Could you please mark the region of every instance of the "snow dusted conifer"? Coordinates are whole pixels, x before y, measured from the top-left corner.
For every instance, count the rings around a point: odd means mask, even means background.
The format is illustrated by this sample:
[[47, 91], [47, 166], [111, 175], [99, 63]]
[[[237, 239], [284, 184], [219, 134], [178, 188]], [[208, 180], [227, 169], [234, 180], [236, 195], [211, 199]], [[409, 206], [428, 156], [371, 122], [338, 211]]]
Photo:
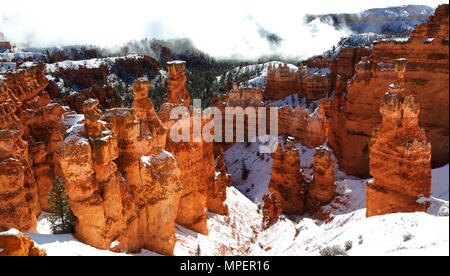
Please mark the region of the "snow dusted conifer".
[[60, 177], [56, 177], [50, 192], [49, 191], [47, 201], [53, 213], [46, 215], [47, 220], [51, 223], [51, 230], [53, 234], [72, 233], [75, 225], [75, 218], [72, 212], [68, 201], [68, 197], [65, 188], [65, 182]]

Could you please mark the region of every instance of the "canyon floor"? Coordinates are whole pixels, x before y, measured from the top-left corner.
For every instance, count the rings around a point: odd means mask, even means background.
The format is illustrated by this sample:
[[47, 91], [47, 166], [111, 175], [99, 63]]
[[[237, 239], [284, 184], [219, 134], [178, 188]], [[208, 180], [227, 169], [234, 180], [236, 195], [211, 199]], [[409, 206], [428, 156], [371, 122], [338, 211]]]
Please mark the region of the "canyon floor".
[[[225, 152], [225, 160], [228, 170], [232, 177], [233, 186], [227, 189], [227, 204], [229, 208], [229, 217], [209, 213], [208, 224], [208, 236], [191, 231], [176, 224], [176, 233], [178, 241], [175, 248], [175, 256], [196, 255], [323, 255], [327, 253], [351, 255], [449, 255], [449, 218], [448, 214], [449, 194], [449, 165], [432, 170], [432, 194], [430, 208], [425, 212], [388, 214], [366, 218], [365, 199], [365, 183], [372, 179], [362, 179], [347, 175], [338, 169], [336, 164], [336, 180], [338, 196], [332, 203], [324, 207], [333, 218], [331, 222], [326, 222], [307, 216], [284, 216], [274, 225], [266, 230], [262, 230], [261, 225], [262, 217], [261, 213], [262, 197], [267, 190], [271, 175], [272, 159], [270, 154], [258, 155], [259, 143], [237, 143]], [[27, 233], [39, 247], [44, 248], [49, 255], [136, 255], [155, 256], [159, 254], [144, 250], [134, 254], [115, 253], [97, 249], [79, 242], [71, 234], [59, 235], [50, 235], [49, 224], [41, 214], [37, 229], [39, 233]], [[313, 160], [314, 150], [297, 144], [300, 149], [302, 167], [306, 175], [310, 174]], [[250, 171], [247, 179], [242, 180], [242, 161]]]

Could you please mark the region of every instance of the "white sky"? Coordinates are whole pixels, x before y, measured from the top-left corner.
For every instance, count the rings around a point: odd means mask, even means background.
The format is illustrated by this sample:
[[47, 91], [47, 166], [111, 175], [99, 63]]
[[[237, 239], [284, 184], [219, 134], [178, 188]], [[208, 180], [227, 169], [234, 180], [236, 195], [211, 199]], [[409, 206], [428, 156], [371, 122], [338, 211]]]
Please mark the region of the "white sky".
[[320, 53], [339, 41], [346, 32], [338, 32], [326, 25], [317, 26], [319, 33], [315, 36], [311, 36], [311, 30], [302, 25], [303, 14], [344, 13], [358, 12], [366, 9], [411, 4], [420, 4], [435, 7], [445, 0], [381, 0], [371, 1], [323, 0], [319, 1], [279, 0], [226, 0], [222, 1], [202, 0], [176, 0], [164, 1], [134, 0], [118, 1], [78, 0], [74, 1], [28, 0], [11, 0], [1, 4], [0, 15], [0, 30], [7, 38], [15, 43], [29, 42], [34, 46], [65, 45], [70, 44], [92, 44], [111, 47], [132, 40], [139, 40], [145, 37], [169, 38], [188, 37], [194, 42], [195, 46], [217, 57], [235, 54], [245, 57], [250, 57], [270, 53], [270, 48], [266, 41], [257, 35], [255, 21], [268, 30], [278, 34], [285, 40], [279, 51], [287, 55], [296, 55]]

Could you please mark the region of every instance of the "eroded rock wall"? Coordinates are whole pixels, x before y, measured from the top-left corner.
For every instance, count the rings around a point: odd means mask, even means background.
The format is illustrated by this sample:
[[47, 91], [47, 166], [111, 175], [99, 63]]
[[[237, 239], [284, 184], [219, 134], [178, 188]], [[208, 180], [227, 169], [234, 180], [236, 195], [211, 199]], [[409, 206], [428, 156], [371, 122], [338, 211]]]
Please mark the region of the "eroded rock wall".
[[334, 182], [334, 161], [332, 158], [332, 154], [330, 150], [324, 146], [316, 148], [314, 156], [313, 179], [309, 182], [308, 189], [308, 193], [305, 204], [307, 210], [309, 214], [314, 214], [319, 211], [320, 207], [330, 203], [336, 195], [336, 186]]
[[[193, 129], [195, 120], [201, 126], [203, 125], [201, 116], [194, 118], [194, 108], [188, 108], [190, 100], [190, 96], [185, 87], [186, 77], [184, 73], [186, 63], [182, 61], [168, 62], [168, 70], [169, 74], [168, 85], [169, 89], [164, 102], [158, 114], [165, 126], [169, 129], [181, 129], [186, 128], [187, 141], [178, 141], [172, 134], [177, 134], [173, 131], [167, 136], [166, 145], [166, 149], [174, 154], [178, 158], [181, 171], [180, 178], [181, 185], [184, 187], [178, 210], [176, 222], [190, 229], [203, 234], [208, 234], [207, 225], [208, 210], [207, 201], [208, 195], [207, 188], [214, 185], [215, 174], [213, 144], [209, 147], [204, 144], [201, 134], [194, 137]], [[178, 112], [173, 111], [178, 117], [171, 116], [172, 111], [176, 109]]]
[[16, 230], [16, 229], [12, 229], [7, 232], [0, 233], [0, 248], [2, 249], [0, 252], [0, 256], [47, 256], [46, 251], [35, 246], [31, 238]]
[[372, 134], [373, 129], [379, 127], [382, 121], [382, 117], [379, 112], [381, 100], [386, 91], [386, 87], [397, 79], [396, 66], [396, 59], [407, 58], [407, 64], [404, 74], [404, 94], [413, 95], [421, 107], [419, 122], [424, 128], [428, 139], [432, 147], [432, 166], [439, 166], [448, 162], [449, 144], [449, 106], [449, 49], [448, 45], [449, 19], [449, 6], [445, 4], [438, 7], [427, 23], [419, 24], [405, 42], [388, 41], [376, 43], [370, 56], [362, 59], [357, 65], [355, 75], [346, 86], [345, 93], [335, 95], [331, 115], [329, 143], [338, 159], [340, 169], [349, 174], [364, 177], [369, 176], [369, 152], [368, 147]]
[[57, 156], [62, 139], [59, 133], [60, 117], [68, 110], [57, 104], [50, 104], [50, 98], [45, 89], [48, 83], [44, 75], [44, 65], [28, 63], [17, 70], [0, 76], [1, 104], [1, 120], [0, 124], [1, 134], [0, 158], [5, 166], [1, 166], [3, 178], [0, 182], [2, 200], [0, 204], [1, 222], [1, 227], [5, 229], [14, 228], [24, 231], [35, 231], [36, 223], [36, 217], [42, 209], [48, 211], [48, 206], [46, 200], [55, 176], [61, 173]]
[[118, 108], [106, 110], [104, 114], [97, 108], [98, 101], [91, 99], [84, 102], [83, 109], [84, 115], [76, 114], [66, 114], [62, 120], [67, 124], [64, 142], [60, 158], [66, 180], [66, 186], [72, 210], [78, 221], [74, 235], [81, 241], [98, 248], [132, 252], [137, 251], [143, 248], [167, 255], [172, 255], [176, 241], [174, 227], [179, 201], [183, 188], [180, 183], [180, 169], [177, 159], [170, 153], [164, 150], [167, 130], [157, 117], [150, 99], [147, 98], [148, 80], [137, 80], [134, 85], [135, 101], [132, 108]]
[[298, 215], [304, 214], [305, 210], [305, 202], [308, 184], [306, 181], [300, 166], [300, 154], [293, 141], [287, 140], [285, 146], [283, 146], [280, 142], [276, 151], [272, 155], [273, 159], [272, 174], [269, 184], [269, 193], [271, 194], [275, 192], [278, 194], [281, 208], [285, 214]]
[[370, 173], [374, 177], [373, 181], [368, 183], [366, 198], [367, 217], [398, 212], [406, 212], [425, 211], [428, 205], [416, 202], [420, 196], [429, 197], [431, 193], [431, 146], [426, 137], [424, 130], [419, 127], [419, 104], [415, 101], [414, 96], [410, 95], [404, 97], [400, 94], [387, 93], [383, 97], [380, 109], [383, 119], [380, 128], [374, 131], [370, 144]]

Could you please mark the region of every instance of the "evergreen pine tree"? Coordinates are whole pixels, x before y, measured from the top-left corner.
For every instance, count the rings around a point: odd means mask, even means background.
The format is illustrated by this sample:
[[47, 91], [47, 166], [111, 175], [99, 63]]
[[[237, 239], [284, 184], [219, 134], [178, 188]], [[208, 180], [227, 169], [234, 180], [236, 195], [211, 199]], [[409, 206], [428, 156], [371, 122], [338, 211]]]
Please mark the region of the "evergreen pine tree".
[[195, 254], [195, 256], [201, 256], [201, 251], [200, 244], [198, 244]]
[[75, 218], [71, 210], [70, 206], [68, 202], [68, 197], [65, 188], [65, 182], [60, 177], [56, 177], [53, 183], [51, 190], [48, 194], [47, 202], [52, 211], [53, 212], [46, 215], [47, 220], [51, 223], [51, 230], [53, 234], [72, 233], [74, 229], [75, 223]]

